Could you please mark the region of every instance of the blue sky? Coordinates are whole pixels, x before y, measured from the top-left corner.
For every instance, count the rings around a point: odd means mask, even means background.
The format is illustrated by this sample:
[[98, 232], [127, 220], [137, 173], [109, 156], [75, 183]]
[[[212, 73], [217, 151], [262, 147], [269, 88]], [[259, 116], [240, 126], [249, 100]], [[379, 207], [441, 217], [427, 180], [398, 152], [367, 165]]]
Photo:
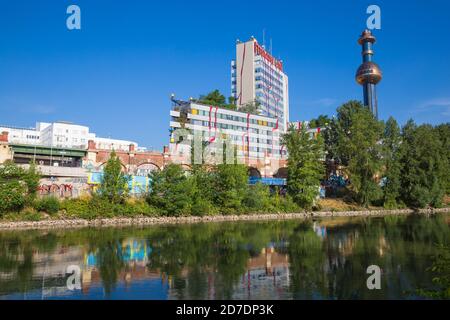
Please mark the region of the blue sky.
[[[363, 0], [267, 1], [234, 0], [226, 1], [153, 1], [51, 0], [29, 1], [1, 1], [0, 21], [0, 123], [30, 127], [37, 121], [53, 121], [64, 120], [87, 125], [98, 135], [134, 140], [142, 146], [159, 148], [168, 143], [169, 97], [173, 91], [180, 98], [195, 97], [217, 88], [228, 96], [230, 91], [230, 60], [235, 56], [235, 39], [247, 40], [253, 34], [261, 43], [263, 28], [267, 39], [272, 38], [274, 55], [283, 59], [290, 84], [290, 120], [307, 120], [320, 114], [334, 114], [336, 107], [350, 99], [362, 100], [362, 88], [354, 81], [354, 74], [361, 61], [360, 48], [357, 43], [358, 36], [365, 27], [367, 5], [378, 4], [382, 12], [382, 30], [376, 30], [375, 60], [383, 70], [384, 77], [378, 88], [380, 118], [385, 119], [392, 115], [402, 124], [410, 117], [419, 123], [427, 122], [434, 124], [450, 121], [450, 0], [411, 0], [367, 1]], [[66, 7], [76, 3], [81, 9], [82, 30], [69, 31], [66, 27]]]

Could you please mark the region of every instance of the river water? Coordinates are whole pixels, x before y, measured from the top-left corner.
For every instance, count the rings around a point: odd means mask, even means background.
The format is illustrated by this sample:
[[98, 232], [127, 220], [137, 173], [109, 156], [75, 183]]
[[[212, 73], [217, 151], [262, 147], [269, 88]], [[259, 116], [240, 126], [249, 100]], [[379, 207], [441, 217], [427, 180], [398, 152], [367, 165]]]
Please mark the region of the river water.
[[[432, 274], [428, 270], [439, 250], [436, 244], [450, 244], [450, 215], [427, 216], [396, 216], [369, 218], [328, 218], [306, 221], [300, 220], [286, 221], [220, 223], [122, 228], [93, 228], [66, 230], [0, 231], [0, 299], [382, 299], [422, 299], [416, 289], [432, 288]], [[381, 270], [380, 281], [381, 289], [369, 290], [367, 286], [367, 268], [372, 265], [380, 266]]]

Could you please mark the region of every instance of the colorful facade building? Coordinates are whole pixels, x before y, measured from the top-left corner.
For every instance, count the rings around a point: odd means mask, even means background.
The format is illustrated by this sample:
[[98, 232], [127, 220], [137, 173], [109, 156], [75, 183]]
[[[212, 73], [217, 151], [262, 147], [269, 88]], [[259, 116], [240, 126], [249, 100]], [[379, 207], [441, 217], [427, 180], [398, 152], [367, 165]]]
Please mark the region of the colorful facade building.
[[192, 163], [191, 155], [195, 155], [191, 149], [197, 144], [202, 163], [216, 164], [221, 161], [228, 163], [227, 158], [227, 151], [234, 150], [230, 153], [238, 161], [256, 169], [260, 177], [272, 177], [280, 167], [285, 167], [286, 152], [280, 142], [280, 134], [279, 119], [270, 117], [242, 112], [203, 104], [191, 101], [184, 101], [172, 99], [173, 107], [170, 112], [171, 118], [170, 124], [171, 134], [169, 149], [172, 161], [187, 165]]

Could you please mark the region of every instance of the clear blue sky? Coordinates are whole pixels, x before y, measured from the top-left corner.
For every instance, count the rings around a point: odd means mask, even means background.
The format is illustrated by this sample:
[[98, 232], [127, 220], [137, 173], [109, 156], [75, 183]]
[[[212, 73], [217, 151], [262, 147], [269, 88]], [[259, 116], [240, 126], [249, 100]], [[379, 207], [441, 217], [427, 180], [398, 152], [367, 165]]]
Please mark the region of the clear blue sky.
[[[0, 124], [33, 126], [35, 122], [64, 120], [87, 125], [98, 135], [134, 140], [143, 146], [159, 148], [168, 143], [169, 95], [173, 92], [180, 98], [195, 97], [217, 88], [228, 96], [230, 91], [230, 60], [235, 56], [235, 39], [245, 40], [253, 35], [262, 42], [262, 30], [266, 28], [266, 39], [273, 38], [273, 54], [283, 59], [290, 83], [290, 120], [307, 120], [322, 113], [332, 115], [340, 104], [350, 99], [362, 100], [362, 89], [354, 81], [354, 74], [361, 61], [360, 48], [357, 43], [358, 36], [365, 27], [367, 5], [378, 4], [382, 11], [382, 30], [376, 31], [375, 60], [383, 70], [384, 78], [378, 87], [380, 118], [386, 119], [392, 114], [401, 124], [411, 117], [419, 123], [428, 122], [433, 124], [450, 121], [450, 0], [411, 0], [367, 1], [363, 0], [265, 1], [230, 0], [214, 1], [149, 1], [51, 0], [29, 1], [1, 1], [0, 16]], [[66, 27], [66, 9], [72, 3], [81, 7], [82, 30], [69, 31]]]

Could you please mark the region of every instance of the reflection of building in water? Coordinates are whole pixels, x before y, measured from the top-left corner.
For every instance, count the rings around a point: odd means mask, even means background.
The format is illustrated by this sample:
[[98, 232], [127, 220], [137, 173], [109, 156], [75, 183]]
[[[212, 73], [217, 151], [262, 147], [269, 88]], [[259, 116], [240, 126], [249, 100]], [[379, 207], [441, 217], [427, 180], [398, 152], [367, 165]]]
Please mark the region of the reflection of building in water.
[[[32, 280], [27, 295], [33, 298], [44, 299], [48, 297], [57, 297], [72, 296], [80, 293], [80, 291], [70, 291], [67, 287], [67, 280], [69, 275], [66, 272], [68, 266], [79, 266], [81, 270], [81, 294], [87, 295], [92, 287], [100, 287], [105, 284], [99, 269], [99, 250], [92, 252], [81, 246], [68, 247], [63, 245], [58, 245], [55, 249], [50, 252], [43, 253], [39, 251], [34, 251], [31, 258], [33, 266], [32, 271]], [[144, 240], [126, 239], [125, 241], [119, 243], [112, 254], [118, 256], [122, 266], [117, 270], [117, 283], [121, 283], [128, 287], [131, 283], [143, 280], [158, 280], [163, 287], [167, 282], [166, 276], [161, 276], [159, 270], [151, 271], [147, 268], [148, 256], [152, 250], [148, 243]], [[6, 286], [8, 282], [14, 279], [18, 279], [19, 275], [9, 272], [0, 272], [0, 295], [13, 294], [16, 292], [9, 292], [1, 290], [2, 284]], [[18, 263], [25, 261], [25, 257], [18, 257]]]
[[352, 232], [340, 231], [337, 230], [331, 234], [333, 235], [328, 237], [326, 242], [327, 246], [328, 263], [325, 267], [325, 271], [328, 272], [331, 270], [335, 270], [342, 267], [345, 263], [348, 257], [352, 255], [355, 246], [359, 238], [359, 232], [356, 230]]
[[[128, 287], [132, 282], [147, 279], [161, 279], [164, 285], [166, 278], [160, 275], [159, 271], [150, 271], [147, 267], [148, 257], [152, 250], [147, 241], [130, 238], [125, 240], [117, 246], [117, 254], [125, 265], [120, 271], [117, 278], [118, 282], [122, 282]], [[92, 286], [100, 284], [102, 280], [100, 272], [98, 268], [98, 259], [99, 251], [89, 252], [84, 254], [84, 265], [82, 273], [82, 290], [83, 294], [87, 294]]]
[[263, 299], [271, 296], [274, 299], [282, 299], [289, 285], [289, 262], [287, 254], [278, 254], [273, 247], [269, 247], [262, 250], [261, 254], [259, 256], [249, 259], [247, 266], [247, 273], [243, 276], [240, 284], [236, 289], [233, 299]]
[[327, 235], [327, 230], [326, 226], [323, 226], [316, 221], [314, 221], [313, 225], [313, 229], [316, 234], [321, 238], [324, 239]]
[[[289, 270], [289, 262], [287, 254], [281, 254], [275, 251], [274, 247], [268, 247], [263, 249], [259, 255], [249, 258], [247, 262], [246, 270], [234, 287], [232, 299], [266, 299], [271, 296], [274, 299], [282, 299], [288, 296], [289, 281], [290, 277]], [[217, 274], [216, 270], [210, 270], [205, 273], [207, 288], [203, 299], [216, 299], [222, 297], [217, 291], [221, 289], [216, 279], [221, 275]], [[169, 290], [168, 299], [179, 299], [177, 290], [173, 288], [173, 283], [170, 283]], [[194, 299], [189, 294], [189, 282], [186, 280], [186, 288], [183, 299]], [[184, 269], [181, 275], [183, 279], [187, 279], [190, 270]]]

